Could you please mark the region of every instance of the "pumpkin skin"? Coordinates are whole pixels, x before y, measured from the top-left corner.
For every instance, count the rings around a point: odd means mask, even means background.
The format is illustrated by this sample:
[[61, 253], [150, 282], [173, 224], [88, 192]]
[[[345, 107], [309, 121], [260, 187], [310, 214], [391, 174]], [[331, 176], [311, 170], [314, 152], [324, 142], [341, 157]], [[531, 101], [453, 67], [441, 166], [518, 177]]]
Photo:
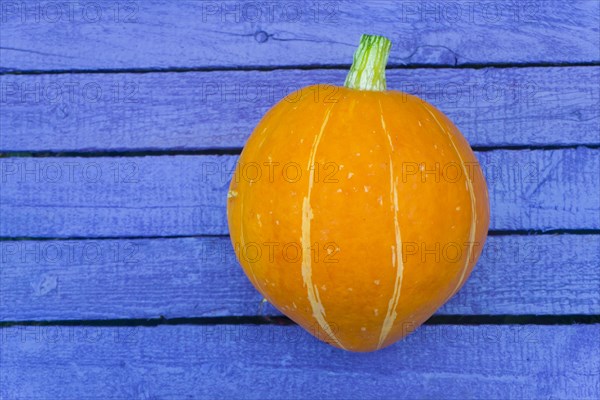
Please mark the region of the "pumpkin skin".
[[[276, 308], [320, 339], [342, 349], [360, 352], [373, 351], [390, 345], [414, 330], [460, 289], [471, 272], [482, 250], [489, 224], [489, 203], [485, 181], [475, 157], [467, 141], [449, 119], [432, 105], [414, 96], [396, 91], [364, 91], [334, 86], [335, 95], [315, 97], [315, 93], [332, 93], [332, 86], [316, 85], [304, 88], [278, 103], [263, 117], [243, 149], [228, 197], [228, 219], [231, 238], [239, 261], [252, 284]], [[439, 167], [437, 176], [433, 173], [436, 163]]]

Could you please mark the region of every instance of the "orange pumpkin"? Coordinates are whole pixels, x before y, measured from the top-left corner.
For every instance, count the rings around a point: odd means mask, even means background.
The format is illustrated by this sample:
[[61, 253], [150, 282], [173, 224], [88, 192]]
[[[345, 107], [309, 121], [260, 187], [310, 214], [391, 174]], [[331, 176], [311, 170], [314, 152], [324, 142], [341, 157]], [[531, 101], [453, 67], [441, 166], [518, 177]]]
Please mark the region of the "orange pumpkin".
[[361, 352], [381, 349], [399, 340], [425, 321], [462, 287], [481, 253], [489, 225], [489, 204], [485, 180], [469, 144], [449, 119], [432, 105], [406, 93], [385, 90], [385, 67], [391, 44], [385, 37], [363, 35], [344, 88], [318, 84], [304, 88], [276, 104], [259, 123], [244, 148], [228, 192], [228, 219], [231, 238], [240, 264], [256, 289], [281, 312], [322, 340], [342, 349]]

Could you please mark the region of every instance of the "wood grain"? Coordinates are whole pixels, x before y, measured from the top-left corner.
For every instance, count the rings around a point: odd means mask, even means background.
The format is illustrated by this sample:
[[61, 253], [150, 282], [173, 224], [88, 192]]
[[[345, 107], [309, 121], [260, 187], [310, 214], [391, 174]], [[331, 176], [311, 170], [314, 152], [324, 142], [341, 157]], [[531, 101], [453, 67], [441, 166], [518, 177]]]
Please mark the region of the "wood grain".
[[[252, 286], [236, 260], [229, 237], [166, 239], [50, 241], [0, 241], [0, 319], [4, 321], [118, 319], [282, 315], [273, 306], [260, 306], [262, 297]], [[438, 315], [461, 315], [538, 314], [543, 315], [577, 314], [600, 315], [600, 270], [596, 267], [600, 254], [600, 235], [543, 235], [539, 236], [493, 236], [489, 238], [475, 270], [461, 291], [438, 311]]]
[[[284, 70], [265, 73], [256, 71], [123, 74], [12, 75], [0, 77], [2, 117], [0, 121], [0, 151], [72, 152], [99, 151], [195, 150], [242, 147], [263, 114], [277, 102], [299, 88], [319, 82], [342, 85], [347, 71], [341, 70]], [[600, 144], [600, 87], [589, 83], [600, 81], [600, 67], [567, 67], [563, 68], [473, 69], [417, 69], [388, 71], [388, 87], [417, 95], [438, 107], [454, 121], [473, 146], [557, 145]]]
[[570, 63], [600, 61], [600, 45], [597, 30], [600, 22], [598, 1], [586, 0], [566, 3], [556, 0], [517, 3], [494, 0], [483, 2], [427, 2], [374, 0], [366, 2], [351, 1], [288, 2], [192, 1], [169, 2], [152, 0], [111, 3], [75, 3], [69, 8], [56, 1], [40, 1], [31, 6], [21, 2], [3, 2], [0, 57], [2, 70], [39, 70], [229, 67], [350, 64], [353, 52], [362, 32], [387, 35], [394, 43], [390, 60], [392, 64], [458, 65], [492, 63]]
[[600, 377], [600, 349], [597, 344], [600, 325], [538, 326], [424, 326], [401, 342], [376, 353], [348, 353], [320, 342], [296, 326], [163, 326], [154, 327], [15, 327], [3, 329], [0, 355], [3, 398], [51, 399], [62, 398], [90, 399], [95, 398], [127, 399], [136, 398], [208, 398], [289, 399], [320, 398], [373, 399], [382, 397], [463, 399], [477, 398], [483, 393], [490, 399], [519, 398], [567, 398], [592, 399], [598, 394]]
[[[6, 237], [113, 237], [227, 234], [227, 227], [225, 215], [226, 193], [238, 156], [154, 156], [150, 157], [34, 158], [0, 158], [2, 186], [0, 210], [2, 221], [0, 235]], [[491, 208], [491, 229], [501, 230], [600, 229], [600, 184], [600, 151], [596, 149], [578, 148], [574, 149], [524, 151], [497, 150], [477, 154], [489, 185]], [[268, 180], [268, 170], [261, 176]]]

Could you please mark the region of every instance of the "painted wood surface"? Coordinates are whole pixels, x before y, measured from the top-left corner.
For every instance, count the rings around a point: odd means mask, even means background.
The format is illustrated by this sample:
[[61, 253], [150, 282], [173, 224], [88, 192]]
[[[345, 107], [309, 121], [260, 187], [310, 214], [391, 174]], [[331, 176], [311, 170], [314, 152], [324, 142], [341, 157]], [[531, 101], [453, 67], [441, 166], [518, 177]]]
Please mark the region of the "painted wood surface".
[[416, 399], [427, 397], [450, 399], [479, 398], [483, 392], [490, 399], [521, 398], [566, 398], [595, 399], [600, 387], [600, 349], [597, 345], [600, 325], [542, 326], [428, 326], [420, 328], [405, 340], [381, 351], [373, 353], [348, 353], [321, 343], [297, 326], [182, 326], [150, 327], [15, 327], [3, 329], [0, 355], [2, 364], [15, 367], [0, 369], [3, 398], [49, 399], [66, 398], [90, 399], [95, 398], [127, 399], [138, 398], [207, 398], [290, 399], [321, 398], [370, 399], [385, 397]]
[[[0, 243], [0, 317], [3, 321], [121, 319], [281, 315], [274, 307], [261, 305], [262, 296], [254, 289], [238, 264], [228, 237], [210, 238], [146, 239], [141, 240], [9, 241]], [[541, 235], [537, 236], [490, 236], [475, 270], [461, 291], [438, 311], [437, 315], [530, 315], [600, 314], [600, 270], [597, 263], [600, 258], [600, 235]], [[258, 259], [269, 262], [266, 250]]]
[[[0, 227], [0, 235], [6, 237], [115, 237], [226, 234], [226, 193], [238, 156], [153, 156], [149, 157], [37, 158], [10, 158], [0, 160], [3, 188], [0, 210], [3, 223]], [[497, 150], [477, 154], [488, 182], [491, 206], [491, 230], [600, 229], [600, 223], [600, 173], [599, 149], [578, 148], [570, 149], [525, 151]], [[239, 179], [254, 179], [243, 166], [239, 171]], [[261, 179], [269, 179], [268, 171], [261, 171]], [[290, 190], [302, 181], [290, 182]]]
[[[0, 104], [2, 108], [0, 151], [73, 152], [93, 151], [200, 150], [219, 148], [241, 148], [264, 113], [285, 96], [292, 103], [296, 97], [290, 94], [302, 87], [321, 82], [342, 85], [347, 70], [335, 70], [283, 70], [267, 72], [250, 71], [128, 74], [0, 75]], [[555, 145], [600, 144], [600, 86], [589, 83], [600, 82], [600, 67], [565, 67], [567, 68], [433, 69], [388, 70], [388, 88], [415, 94], [437, 106], [454, 121], [473, 146]], [[314, 94], [316, 101], [335, 99], [333, 89], [330, 93]]]
[[516, 2], [493, 0], [482, 2], [429, 2], [373, 0], [367, 1], [332, 1], [310, 2], [177, 1], [139, 1], [76, 3], [65, 6], [56, 1], [24, 2], [3, 2], [0, 57], [2, 70], [43, 70], [228, 67], [350, 64], [353, 50], [365, 29], [378, 34], [384, 33], [395, 43], [389, 60], [393, 64], [457, 65], [491, 63], [556, 63], [600, 61], [599, 2], [592, 0], [566, 2], [555, 0]]

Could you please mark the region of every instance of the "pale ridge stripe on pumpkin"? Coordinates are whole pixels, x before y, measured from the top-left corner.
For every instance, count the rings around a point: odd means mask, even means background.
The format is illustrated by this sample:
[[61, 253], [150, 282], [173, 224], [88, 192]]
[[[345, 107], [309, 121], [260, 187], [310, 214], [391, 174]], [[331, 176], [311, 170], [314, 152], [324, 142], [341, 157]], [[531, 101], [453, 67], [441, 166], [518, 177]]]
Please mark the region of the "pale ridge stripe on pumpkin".
[[469, 243], [466, 261], [456, 286], [448, 297], [447, 300], [457, 292], [464, 280], [468, 266], [472, 256], [472, 252], [474, 244], [476, 229], [476, 223], [477, 219], [476, 214], [476, 201], [474, 193], [473, 185], [461, 155], [449, 132], [447, 132], [439, 121], [428, 107], [425, 104], [424, 107], [441, 129], [448, 137], [452, 146], [457, 154], [460, 161], [463, 172], [465, 176], [470, 197], [471, 207], [471, 222], [469, 234]]
[[394, 177], [394, 167], [392, 158], [392, 154], [394, 147], [383, 117], [383, 111], [380, 101], [379, 104], [381, 115], [381, 123], [390, 145], [390, 153], [389, 157], [390, 169], [390, 200], [393, 204], [394, 216], [395, 240], [395, 246], [392, 246], [392, 264], [396, 271], [396, 275], [394, 285], [394, 290], [389, 302], [388, 307], [381, 331], [378, 344], [378, 349], [382, 346], [392, 328], [397, 315], [396, 309], [399, 303], [401, 292], [401, 288], [403, 279], [404, 267], [402, 256], [402, 242], [398, 216], [399, 209], [397, 187], [398, 182], [397, 177]]
[[309, 182], [307, 194], [304, 198], [302, 210], [302, 235], [301, 239], [302, 245], [302, 275], [304, 283], [307, 287], [307, 295], [312, 309], [313, 315], [319, 325], [332, 340], [340, 347], [345, 349], [330, 327], [325, 318], [325, 311], [320, 299], [317, 286], [312, 283], [312, 269], [311, 252], [307, 251], [311, 243], [310, 229], [313, 216], [310, 200], [314, 179], [314, 172], [315, 168], [310, 168], [314, 163], [317, 149], [324, 131], [329, 119], [333, 105], [327, 112], [319, 133], [315, 138], [311, 151], [308, 164], [309, 176]]

